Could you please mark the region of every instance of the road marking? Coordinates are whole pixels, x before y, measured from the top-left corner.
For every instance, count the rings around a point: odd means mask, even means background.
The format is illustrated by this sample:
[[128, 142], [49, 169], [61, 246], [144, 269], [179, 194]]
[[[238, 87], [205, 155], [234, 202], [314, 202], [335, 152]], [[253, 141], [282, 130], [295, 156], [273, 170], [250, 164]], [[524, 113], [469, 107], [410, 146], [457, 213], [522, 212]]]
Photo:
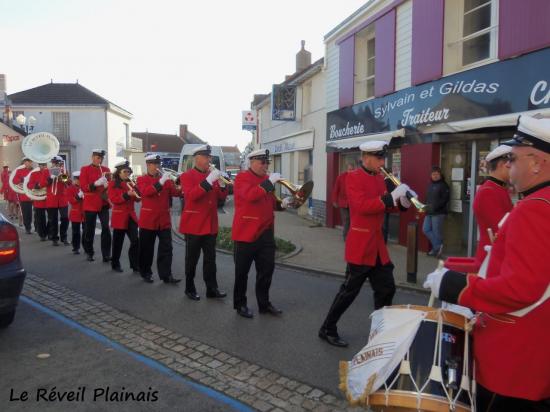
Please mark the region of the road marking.
[[167, 367], [147, 357], [134, 352], [98, 333], [88, 328], [83, 326], [59, 313], [52, 310], [25, 296], [20, 296], [20, 300], [71, 327], [98, 341], [130, 356], [136, 360], [186, 385], [191, 387], [207, 396], [225, 404], [237, 411], [246, 412], [254, 411], [246, 405], [240, 402], [210, 388], [184, 378], [180, 375]]

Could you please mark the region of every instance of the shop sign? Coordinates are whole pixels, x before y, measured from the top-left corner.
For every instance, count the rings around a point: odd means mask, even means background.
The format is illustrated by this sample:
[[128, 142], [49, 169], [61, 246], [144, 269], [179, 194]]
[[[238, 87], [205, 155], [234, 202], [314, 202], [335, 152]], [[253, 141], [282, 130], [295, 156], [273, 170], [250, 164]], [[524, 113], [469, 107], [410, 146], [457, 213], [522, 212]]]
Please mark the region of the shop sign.
[[255, 112], [249, 110], [247, 111], [242, 111], [242, 130], [248, 130], [253, 131], [257, 129], [256, 119]]
[[391, 131], [404, 128], [422, 133], [427, 127], [438, 124], [540, 109], [550, 107], [550, 74], [547, 63], [550, 59], [550, 47], [518, 58], [493, 63], [418, 86], [411, 87], [381, 98], [374, 99], [334, 111], [327, 114], [327, 141], [349, 138], [369, 134]]
[[262, 144], [262, 148], [268, 148], [271, 154], [277, 154], [296, 151], [303, 150], [308, 150], [313, 148], [313, 134], [311, 131], [300, 136], [289, 137], [279, 141], [267, 143]]

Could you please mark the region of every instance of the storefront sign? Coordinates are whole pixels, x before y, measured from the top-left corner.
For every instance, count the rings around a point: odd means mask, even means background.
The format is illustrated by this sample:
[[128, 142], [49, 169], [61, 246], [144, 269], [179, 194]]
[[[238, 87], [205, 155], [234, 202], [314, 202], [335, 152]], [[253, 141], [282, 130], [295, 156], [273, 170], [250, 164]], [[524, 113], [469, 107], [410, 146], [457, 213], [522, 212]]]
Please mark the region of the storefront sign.
[[404, 128], [422, 133], [429, 126], [438, 124], [540, 109], [550, 107], [550, 74], [547, 63], [550, 59], [550, 47], [521, 57], [490, 64], [418, 86], [408, 88], [384, 97], [356, 104], [327, 114], [327, 141], [342, 139], [375, 133], [391, 131]]
[[248, 130], [253, 131], [257, 129], [256, 119], [255, 112], [253, 111], [247, 110], [249, 111], [242, 111], [242, 130]]
[[296, 151], [303, 150], [309, 150], [313, 148], [313, 132], [309, 132], [296, 136], [290, 137], [273, 142], [267, 143], [262, 144], [262, 148], [268, 148], [271, 154], [277, 154]]

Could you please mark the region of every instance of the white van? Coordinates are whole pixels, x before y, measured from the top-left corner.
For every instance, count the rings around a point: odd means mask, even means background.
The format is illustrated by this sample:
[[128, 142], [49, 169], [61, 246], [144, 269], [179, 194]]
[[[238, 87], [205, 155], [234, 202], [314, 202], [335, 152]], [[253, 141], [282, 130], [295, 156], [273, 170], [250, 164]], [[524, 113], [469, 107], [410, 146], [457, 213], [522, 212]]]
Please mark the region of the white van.
[[[203, 145], [200, 144], [185, 144], [182, 148], [179, 161], [179, 172], [185, 172], [193, 167], [193, 157], [192, 152], [198, 147]], [[225, 163], [223, 153], [220, 146], [211, 146], [211, 150], [212, 162], [221, 172], [226, 172]]]

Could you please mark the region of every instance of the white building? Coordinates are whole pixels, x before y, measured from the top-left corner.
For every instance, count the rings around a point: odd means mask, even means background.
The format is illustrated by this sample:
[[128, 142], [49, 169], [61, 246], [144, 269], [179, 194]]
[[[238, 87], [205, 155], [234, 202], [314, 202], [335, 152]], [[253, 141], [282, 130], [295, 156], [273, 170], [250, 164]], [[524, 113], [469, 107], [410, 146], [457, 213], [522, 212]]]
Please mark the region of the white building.
[[50, 132], [58, 138], [60, 143], [60, 155], [64, 157], [68, 168], [72, 171], [77, 170], [90, 161], [92, 148], [103, 148], [108, 152], [103, 164], [112, 167], [115, 162], [115, 157], [124, 157], [124, 150], [131, 146], [130, 124], [132, 117], [131, 113], [77, 83], [52, 83], [8, 95], [8, 101], [11, 105], [14, 120], [20, 113], [28, 118], [32, 116], [37, 119], [33, 132]]
[[300, 208], [299, 213], [304, 215], [309, 214], [315, 219], [321, 221], [325, 221], [326, 197], [326, 140], [325, 136], [326, 122], [325, 99], [325, 76], [323, 70], [323, 58], [311, 64], [311, 58], [310, 53], [304, 50], [302, 41], [302, 49], [297, 55], [297, 71], [278, 86], [284, 87], [295, 87], [295, 92], [293, 120], [273, 120], [272, 95], [267, 95], [251, 108], [257, 110], [259, 143], [262, 148], [268, 148], [273, 162], [271, 166], [272, 170], [281, 173], [283, 177], [294, 183], [300, 185], [312, 179], [315, 183], [311, 201]]

